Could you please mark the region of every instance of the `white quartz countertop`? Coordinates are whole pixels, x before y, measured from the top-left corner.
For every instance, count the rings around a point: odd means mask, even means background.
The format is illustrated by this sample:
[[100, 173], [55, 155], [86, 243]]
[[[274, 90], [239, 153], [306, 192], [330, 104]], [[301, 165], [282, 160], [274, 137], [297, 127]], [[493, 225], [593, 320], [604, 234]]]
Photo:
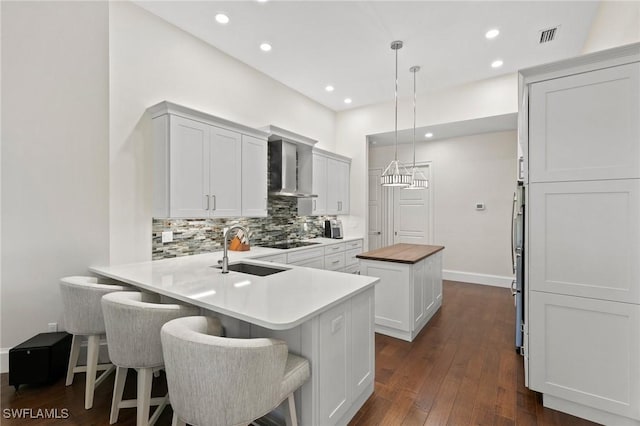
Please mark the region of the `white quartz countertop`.
[[212, 253], [152, 261], [110, 266], [96, 266], [89, 268], [92, 272], [124, 282], [143, 289], [161, 294], [210, 310], [270, 329], [281, 330], [296, 327], [311, 318], [377, 283], [379, 278], [260, 261], [250, 258], [290, 252], [328, 245], [356, 239], [335, 240], [319, 238], [313, 240], [324, 244], [288, 250], [253, 247], [247, 252], [229, 252], [230, 264], [242, 260], [259, 265], [282, 267], [288, 270], [265, 277], [261, 277], [232, 271], [223, 275], [220, 269], [214, 268], [223, 255], [221, 251]]

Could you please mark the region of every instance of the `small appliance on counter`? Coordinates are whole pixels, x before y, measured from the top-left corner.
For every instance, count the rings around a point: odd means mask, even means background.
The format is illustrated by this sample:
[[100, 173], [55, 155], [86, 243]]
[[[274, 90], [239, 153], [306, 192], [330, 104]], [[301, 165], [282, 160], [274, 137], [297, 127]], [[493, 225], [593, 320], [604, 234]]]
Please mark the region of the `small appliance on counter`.
[[343, 239], [343, 231], [342, 222], [339, 220], [325, 220], [324, 227], [324, 237], [328, 238], [339, 239]]

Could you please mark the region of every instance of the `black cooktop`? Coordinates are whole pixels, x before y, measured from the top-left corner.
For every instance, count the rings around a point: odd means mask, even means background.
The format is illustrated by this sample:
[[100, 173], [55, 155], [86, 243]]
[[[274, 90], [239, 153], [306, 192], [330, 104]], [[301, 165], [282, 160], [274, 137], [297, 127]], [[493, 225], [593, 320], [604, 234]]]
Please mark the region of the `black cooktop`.
[[295, 241], [290, 242], [283, 242], [268, 244], [262, 244], [259, 246], [263, 247], [281, 249], [289, 249], [303, 247], [313, 245], [322, 244], [318, 242]]

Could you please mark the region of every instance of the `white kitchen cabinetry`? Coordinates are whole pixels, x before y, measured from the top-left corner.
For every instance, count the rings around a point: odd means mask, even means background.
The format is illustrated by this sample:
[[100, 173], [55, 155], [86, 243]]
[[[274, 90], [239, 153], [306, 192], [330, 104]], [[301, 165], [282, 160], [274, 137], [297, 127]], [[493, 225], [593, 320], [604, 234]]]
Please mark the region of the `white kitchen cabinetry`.
[[531, 389], [542, 393], [545, 406], [604, 424], [640, 426], [640, 264], [640, 94], [640, 43], [526, 70], [520, 72], [522, 118], [520, 135], [525, 145], [526, 218], [525, 277], [525, 368]]
[[[530, 338], [529, 363], [531, 381], [530, 387], [545, 394], [545, 398], [549, 395], [608, 412], [635, 419], [640, 419], [640, 348], [640, 304], [614, 302], [535, 291], [531, 293], [529, 334]], [[620, 422], [605, 422], [605, 424], [623, 424]]]
[[439, 251], [415, 263], [400, 263], [392, 261], [385, 261], [365, 259], [359, 260], [361, 274], [380, 278], [380, 282], [376, 285], [375, 296], [375, 326], [376, 332], [408, 341], [412, 341], [442, 305], [442, 252]]
[[536, 142], [529, 145], [529, 182], [567, 181], [605, 179], [640, 178], [640, 95], [640, 62], [591, 71], [543, 81], [531, 84], [529, 96], [529, 128], [530, 140]]
[[153, 122], [154, 145], [153, 200], [153, 216], [165, 218], [192, 218], [254, 216], [266, 216], [266, 164], [267, 158], [266, 145], [267, 133], [168, 102], [163, 102], [148, 109]]
[[249, 217], [267, 217], [267, 141], [252, 136], [244, 135], [242, 137], [242, 216]]
[[313, 173], [312, 192], [319, 197], [308, 199], [300, 199], [298, 202], [298, 211], [300, 215], [338, 215], [349, 214], [350, 206], [349, 202], [350, 174], [350, 167], [351, 159], [343, 156], [316, 148], [314, 148], [312, 154]]

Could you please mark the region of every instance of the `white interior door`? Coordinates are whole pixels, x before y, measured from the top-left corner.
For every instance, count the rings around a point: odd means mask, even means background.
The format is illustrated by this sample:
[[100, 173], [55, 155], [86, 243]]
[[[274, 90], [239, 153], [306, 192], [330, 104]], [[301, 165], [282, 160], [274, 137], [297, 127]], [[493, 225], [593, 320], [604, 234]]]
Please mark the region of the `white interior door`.
[[383, 208], [382, 191], [382, 187], [380, 183], [380, 179], [382, 171], [381, 169], [371, 169], [369, 172], [369, 196], [368, 201], [369, 228], [368, 232], [369, 240], [368, 250], [374, 250], [382, 246], [382, 214]]
[[[393, 240], [394, 244], [400, 243], [419, 244], [431, 244], [432, 240], [432, 234], [430, 225], [432, 216], [431, 201], [430, 201], [432, 189], [420, 190], [409, 190], [398, 188], [394, 188], [393, 193]], [[419, 167], [431, 184], [430, 167], [426, 165]]]

